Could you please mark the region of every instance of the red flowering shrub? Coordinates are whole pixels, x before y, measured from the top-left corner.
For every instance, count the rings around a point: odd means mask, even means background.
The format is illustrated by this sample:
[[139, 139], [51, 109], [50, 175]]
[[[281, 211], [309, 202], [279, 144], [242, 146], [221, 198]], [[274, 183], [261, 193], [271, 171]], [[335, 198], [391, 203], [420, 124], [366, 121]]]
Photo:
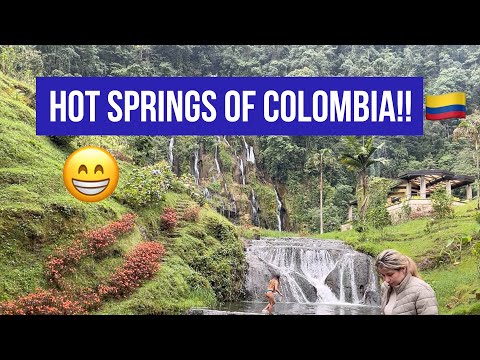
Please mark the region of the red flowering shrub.
[[119, 220], [111, 223], [97, 230], [86, 231], [81, 238], [74, 240], [72, 244], [67, 247], [59, 249], [54, 255], [49, 256], [46, 264], [47, 276], [50, 282], [55, 284], [61, 286], [61, 278], [65, 273], [73, 272], [75, 267], [83, 257], [95, 254], [113, 244], [117, 239], [121, 235], [132, 230], [134, 226], [135, 214], [126, 214]]
[[161, 216], [161, 229], [166, 231], [170, 231], [174, 229], [176, 227], [177, 223], [177, 213], [175, 208], [167, 207]]
[[152, 277], [158, 270], [160, 265], [159, 263], [165, 252], [164, 248], [161, 244], [154, 242], [145, 242], [137, 246], [132, 252], [128, 254], [123, 265], [116, 270], [107, 282], [99, 285], [96, 291], [89, 288], [78, 290], [69, 287], [65, 287], [63, 291], [55, 290], [47, 290], [39, 289], [32, 293], [12, 301], [8, 301], [0, 303], [0, 315], [65, 315], [86, 314], [91, 310], [96, 309], [100, 306], [102, 299], [109, 296], [116, 297], [125, 297], [132, 293], [143, 281]]
[[87, 288], [79, 291], [65, 291], [37, 289], [35, 292], [11, 301], [0, 303], [0, 314], [5, 315], [71, 315], [86, 314], [88, 310], [97, 309], [101, 303], [99, 295], [91, 289]]
[[97, 309], [101, 304], [101, 299], [98, 293], [92, 289], [88, 288], [75, 293], [75, 299], [77, 299], [84, 309], [88, 310]]
[[[123, 265], [117, 269], [105, 283], [99, 285], [96, 290], [90, 288], [76, 289], [61, 283], [63, 273], [74, 271], [74, 267], [82, 257], [91, 255], [114, 242], [119, 235], [131, 230], [134, 226], [134, 215], [128, 214], [118, 221], [110, 224], [98, 230], [90, 231], [84, 234], [83, 240], [77, 239], [69, 246], [58, 250], [56, 254], [49, 258], [47, 265], [49, 280], [57, 285], [61, 284], [62, 291], [56, 289], [48, 290], [39, 289], [32, 293], [12, 301], [0, 302], [0, 315], [63, 315], [86, 314], [90, 311], [99, 307], [103, 298], [108, 296], [117, 297], [124, 297], [128, 295], [144, 281], [152, 277], [159, 269], [161, 259], [165, 252], [163, 245], [155, 242], [146, 242], [139, 245], [128, 254]], [[174, 217], [176, 225], [176, 212]]]
[[200, 212], [200, 207], [198, 206], [193, 206], [184, 210], [183, 214], [182, 219], [186, 221], [198, 221]]
[[59, 281], [63, 274], [74, 270], [74, 266], [80, 261], [80, 259], [88, 255], [88, 251], [85, 248], [83, 243], [81, 239], [76, 239], [70, 246], [63, 248], [57, 250], [57, 253], [48, 257], [46, 267], [47, 272], [47, 276], [50, 282], [59, 285]]
[[119, 267], [106, 283], [99, 285], [98, 290], [100, 297], [126, 297], [145, 280], [151, 278], [158, 270], [160, 265], [159, 262], [165, 252], [164, 248], [161, 244], [154, 242], [145, 242], [138, 245], [131, 253], [127, 255], [125, 262], [121, 267]]
[[129, 231], [133, 229], [134, 223], [135, 215], [131, 214], [125, 214], [120, 220], [111, 223], [105, 226], [98, 230], [87, 231], [84, 235], [87, 241], [87, 246], [91, 254], [94, 254], [103, 249], [111, 245], [116, 241], [118, 236]]
[[100, 229], [86, 232], [83, 237], [75, 240], [67, 247], [58, 249], [56, 254], [49, 257], [46, 266], [49, 280], [62, 288], [62, 291], [56, 290], [47, 290], [39, 289], [32, 293], [14, 300], [0, 303], [0, 314], [9, 315], [61, 315], [84, 314], [100, 306], [102, 297], [107, 295], [118, 296], [126, 296], [139, 286], [143, 280], [150, 278], [159, 269], [159, 261], [165, 252], [162, 244], [151, 242], [143, 243], [136, 247], [127, 257], [123, 266], [117, 269], [108, 282], [99, 286], [97, 290], [86, 288], [78, 290], [65, 285], [61, 281], [64, 274], [75, 270], [75, 266], [83, 257], [97, 253], [117, 240], [118, 236], [132, 230], [134, 226], [135, 215], [127, 214], [118, 221], [109, 224]]
[[53, 290], [47, 290], [39, 289], [35, 292], [27, 295], [16, 300], [0, 303], [0, 314], [7, 315], [68, 315], [85, 314], [86, 310], [79, 301], [73, 300], [68, 294]]

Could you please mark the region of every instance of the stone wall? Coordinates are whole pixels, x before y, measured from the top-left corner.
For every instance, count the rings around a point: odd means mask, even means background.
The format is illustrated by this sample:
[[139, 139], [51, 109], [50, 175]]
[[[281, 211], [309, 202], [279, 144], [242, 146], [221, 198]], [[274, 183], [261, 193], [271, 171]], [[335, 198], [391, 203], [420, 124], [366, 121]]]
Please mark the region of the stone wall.
[[346, 224], [342, 224], [341, 227], [341, 231], [344, 231], [351, 230], [353, 227], [352, 223], [344, 223]]
[[[406, 203], [411, 207], [410, 219], [413, 219], [421, 217], [433, 216], [434, 214], [432, 204], [430, 199], [416, 199], [414, 200], [410, 200]], [[402, 207], [403, 203], [399, 203], [386, 208], [390, 215], [393, 223], [396, 223], [400, 221], [402, 216]], [[453, 201], [452, 206], [460, 206], [465, 203], [457, 201]]]

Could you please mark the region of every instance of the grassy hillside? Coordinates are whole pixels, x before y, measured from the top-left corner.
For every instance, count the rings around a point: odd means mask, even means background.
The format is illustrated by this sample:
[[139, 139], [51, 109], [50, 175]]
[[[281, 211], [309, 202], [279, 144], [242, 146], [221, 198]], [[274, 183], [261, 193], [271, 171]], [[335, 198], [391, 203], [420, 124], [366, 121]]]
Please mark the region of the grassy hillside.
[[[207, 207], [201, 207], [198, 223], [180, 220], [173, 234], [160, 230], [160, 217], [166, 207], [177, 208], [180, 218], [183, 207], [196, 204], [188, 194], [167, 193], [165, 200], [158, 204], [134, 209], [121, 202], [114, 196], [96, 203], [81, 202], [69, 194], [64, 185], [62, 176], [63, 164], [70, 153], [80, 146], [95, 145], [114, 150], [122, 150], [122, 138], [108, 137], [79, 137], [61, 146], [48, 137], [35, 135], [34, 90], [23, 84], [6, 77], [0, 73], [0, 301], [12, 300], [33, 292], [38, 288], [49, 289], [54, 287], [47, 279], [45, 266], [49, 256], [55, 253], [59, 248], [68, 246], [85, 231], [98, 229], [117, 220], [124, 214], [133, 213], [137, 215], [133, 231], [121, 236], [111, 249], [100, 256], [87, 256], [80, 261], [75, 272], [65, 276], [65, 285], [72, 288], [93, 287], [113, 273], [124, 261], [124, 256], [137, 245], [145, 241], [154, 241], [164, 245], [166, 252], [159, 271], [153, 279], [147, 281], [131, 298], [107, 302], [99, 309], [100, 313], [177, 313], [191, 306], [207, 306], [219, 301], [240, 296], [244, 271], [243, 248], [233, 225]], [[121, 190], [136, 167], [130, 163], [117, 159], [120, 171], [120, 179], [116, 192]]]
[[92, 204], [79, 201], [70, 195], [63, 184], [62, 172], [65, 159], [69, 154], [68, 149], [60, 149], [46, 137], [35, 136], [35, 110], [29, 107], [31, 103], [24, 86], [0, 75], [0, 241], [0, 301], [46, 286], [42, 265], [55, 246], [67, 243], [77, 234], [87, 229], [102, 225], [128, 211], [111, 199]]
[[[422, 278], [430, 284], [436, 292], [441, 314], [460, 313], [480, 313], [479, 301], [475, 299], [476, 293], [480, 293], [480, 273], [478, 267], [480, 260], [471, 253], [473, 249], [480, 239], [480, 226], [476, 219], [478, 212], [476, 208], [476, 199], [463, 206], [454, 207], [455, 216], [449, 219], [435, 220], [428, 218], [412, 220], [402, 224], [393, 226], [388, 226], [380, 230], [369, 230], [365, 233], [359, 233], [354, 230], [328, 233], [316, 237], [344, 240], [358, 250], [375, 256], [384, 249], [393, 248], [410, 256], [419, 265]], [[460, 251], [460, 244], [463, 238], [464, 243]]]
[[[384, 249], [393, 248], [412, 257], [418, 264], [422, 278], [428, 282], [435, 290], [439, 304], [440, 314], [480, 314], [480, 258], [473, 255], [473, 249], [480, 246], [480, 225], [477, 220], [479, 212], [475, 209], [477, 204], [476, 199], [462, 206], [454, 207], [454, 218], [435, 220], [430, 218], [416, 219], [402, 224], [389, 226], [379, 230], [371, 229], [363, 233], [352, 230], [341, 232], [333, 232], [322, 234], [310, 234], [304, 233], [300, 235], [311, 238], [342, 240], [353, 246], [356, 250], [367, 253], [374, 257]], [[241, 235], [248, 238], [252, 238], [256, 235], [270, 237], [299, 236], [299, 234], [254, 228], [241, 228]], [[460, 250], [461, 238], [464, 242]]]
[[[166, 260], [155, 277], [126, 300], [109, 302], [97, 313], [102, 314], [161, 314], [180, 313], [184, 310], [193, 307], [214, 307], [219, 301], [225, 301], [237, 299], [243, 295], [243, 286], [246, 264], [244, 260], [243, 245], [238, 239], [236, 228], [222, 216], [213, 211], [206, 206], [201, 211], [197, 221], [183, 221], [176, 232], [172, 234], [155, 235], [158, 231], [157, 217], [148, 211], [141, 213], [141, 220], [146, 229], [150, 229], [148, 236], [156, 237], [158, 241], [164, 244], [167, 250]], [[170, 193], [166, 200], [167, 206], [183, 204], [190, 202], [186, 198]]]

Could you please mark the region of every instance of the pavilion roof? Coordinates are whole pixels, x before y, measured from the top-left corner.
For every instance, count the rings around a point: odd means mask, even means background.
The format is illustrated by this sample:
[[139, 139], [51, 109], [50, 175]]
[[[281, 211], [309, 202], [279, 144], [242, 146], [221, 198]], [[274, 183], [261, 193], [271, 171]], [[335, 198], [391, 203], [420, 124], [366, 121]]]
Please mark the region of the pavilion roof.
[[[475, 177], [466, 175], [456, 175], [455, 173], [445, 170], [431, 170], [417, 170], [404, 173], [399, 175], [398, 178], [409, 181], [412, 185], [412, 189], [420, 189], [420, 180], [421, 176], [425, 176], [426, 185], [426, 189], [427, 193], [430, 193], [440, 186], [445, 186], [445, 182], [450, 179], [451, 187], [452, 189], [470, 184], [475, 182]], [[394, 188], [399, 188], [406, 187], [406, 183], [395, 186]]]

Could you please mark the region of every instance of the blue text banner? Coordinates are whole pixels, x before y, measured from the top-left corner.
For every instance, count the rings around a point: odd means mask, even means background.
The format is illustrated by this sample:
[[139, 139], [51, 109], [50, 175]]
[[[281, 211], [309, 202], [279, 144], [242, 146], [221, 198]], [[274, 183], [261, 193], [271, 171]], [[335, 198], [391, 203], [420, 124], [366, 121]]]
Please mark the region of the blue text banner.
[[419, 77], [38, 77], [36, 91], [36, 135], [302, 135], [339, 136], [352, 135], [423, 135], [423, 78]]

